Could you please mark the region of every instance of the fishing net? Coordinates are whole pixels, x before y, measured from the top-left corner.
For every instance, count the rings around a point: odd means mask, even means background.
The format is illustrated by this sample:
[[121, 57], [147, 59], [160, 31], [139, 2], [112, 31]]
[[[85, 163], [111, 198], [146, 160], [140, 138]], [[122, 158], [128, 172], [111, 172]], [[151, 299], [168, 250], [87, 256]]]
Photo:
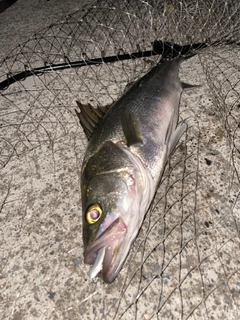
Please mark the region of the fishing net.
[[[108, 1], [95, 2], [78, 10], [37, 33], [33, 37], [10, 52], [0, 63], [0, 203], [1, 235], [0, 240], [1, 276], [0, 311], [1, 319], [216, 319], [240, 319], [240, 241], [239, 237], [240, 211], [239, 189], [240, 159], [240, 100], [240, 6], [238, 0], [212, 1], [203, 0], [181, 1]], [[80, 169], [87, 141], [75, 113], [76, 100], [96, 106], [107, 106], [121, 96], [127, 86], [150, 70], [161, 58], [168, 59], [193, 52], [198, 54], [182, 64], [180, 74], [181, 81], [203, 86], [182, 94], [180, 106], [180, 121], [187, 123], [188, 127], [175, 152], [167, 164], [161, 184], [127, 260], [115, 281], [108, 286], [99, 278], [92, 280], [87, 277], [88, 266], [84, 265], [81, 222]], [[163, 57], [164, 47], [168, 47], [167, 55]], [[181, 52], [183, 44], [188, 51]]]

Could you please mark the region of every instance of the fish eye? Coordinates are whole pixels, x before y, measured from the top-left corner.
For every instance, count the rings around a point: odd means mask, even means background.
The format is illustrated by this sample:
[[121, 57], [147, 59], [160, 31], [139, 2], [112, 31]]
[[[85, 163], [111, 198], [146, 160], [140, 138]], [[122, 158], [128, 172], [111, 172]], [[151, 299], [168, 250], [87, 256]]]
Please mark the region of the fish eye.
[[98, 206], [100, 205], [95, 204], [93, 205], [92, 205], [87, 209], [86, 214], [86, 220], [89, 224], [93, 224], [97, 222], [100, 218], [102, 215], [102, 211], [100, 207]]

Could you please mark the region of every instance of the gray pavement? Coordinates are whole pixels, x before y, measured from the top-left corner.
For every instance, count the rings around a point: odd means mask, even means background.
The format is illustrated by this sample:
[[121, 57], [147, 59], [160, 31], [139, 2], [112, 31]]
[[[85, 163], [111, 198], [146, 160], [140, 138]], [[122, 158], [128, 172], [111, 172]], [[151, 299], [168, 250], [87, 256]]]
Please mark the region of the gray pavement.
[[86, 4], [91, 3], [91, 1], [83, 0], [79, 1], [75, 0], [70, 0], [66, 1], [62, 0], [39, 0], [35, 1], [27, 0], [18, 0], [1, 13], [0, 14], [0, 37], [1, 43], [0, 58], [2, 58], [12, 49], [16, 46], [32, 37], [34, 33], [44, 28], [57, 21], [66, 15], [76, 10], [81, 8]]
[[[240, 89], [239, 80], [239, 45], [228, 46], [211, 47], [182, 64], [180, 75], [181, 80], [193, 84], [202, 84], [201, 88], [183, 93], [181, 101], [180, 121], [184, 120], [189, 125], [176, 151], [167, 165], [162, 182], [128, 258], [116, 280], [108, 286], [99, 278], [92, 280], [87, 277], [88, 266], [83, 263], [83, 254], [80, 185], [80, 168], [87, 141], [75, 115], [75, 100], [105, 105], [110, 103], [123, 93], [126, 85], [146, 72], [156, 62], [155, 58], [59, 71], [31, 77], [13, 84], [0, 93], [0, 273], [0, 319], [28, 320], [33, 319], [125, 319], [164, 319], [240, 319], [240, 241], [239, 237], [240, 217], [239, 184], [240, 161], [238, 152], [240, 137], [238, 122]], [[65, 53], [72, 60], [82, 59], [86, 54], [96, 58], [103, 47], [108, 55], [124, 46], [136, 50], [135, 45], [138, 41], [143, 46], [155, 36], [151, 23], [151, 13], [148, 4], [146, 21], [109, 9], [100, 16], [102, 8], [83, 18], [80, 9], [86, 1], [35, 1], [19, 0], [0, 14], [0, 83], [8, 72], [20, 72], [24, 66], [40, 67], [46, 62], [63, 62]], [[176, 42], [184, 38], [187, 28], [183, 13], [193, 14], [197, 11], [189, 5], [182, 11], [182, 25], [172, 2], [165, 3], [165, 15], [179, 24], [169, 24], [164, 20], [165, 29], [161, 29], [166, 36], [176, 37]], [[194, 25], [191, 29], [197, 40], [202, 41], [195, 19], [190, 19]], [[129, 35], [121, 31], [132, 22], [133, 28], [128, 29]], [[121, 16], [125, 17], [116, 26], [113, 22]], [[75, 12], [70, 18], [63, 18], [67, 13]], [[99, 24], [96, 17], [98, 12], [103, 24]], [[203, 34], [211, 29], [202, 27]], [[29, 40], [25, 45], [15, 46]], [[47, 27], [57, 21], [56, 26]], [[179, 30], [179, 36], [172, 28]], [[216, 33], [221, 34], [218, 26]], [[141, 9], [135, 11], [140, 15]]]

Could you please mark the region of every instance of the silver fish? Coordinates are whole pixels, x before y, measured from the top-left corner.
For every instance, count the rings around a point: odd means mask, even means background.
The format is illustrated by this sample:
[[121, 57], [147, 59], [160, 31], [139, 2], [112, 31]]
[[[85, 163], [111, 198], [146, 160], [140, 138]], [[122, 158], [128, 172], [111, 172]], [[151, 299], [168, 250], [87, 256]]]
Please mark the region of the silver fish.
[[77, 113], [81, 123], [87, 135], [90, 139], [82, 165], [81, 191], [82, 195], [84, 256], [84, 263], [92, 265], [88, 275], [93, 278], [101, 272], [105, 282], [111, 283], [119, 272], [138, 233], [162, 176], [168, 158], [171, 154], [187, 127], [185, 123], [177, 127], [179, 112], [179, 103], [182, 90], [195, 87], [181, 82], [178, 77], [179, 65], [187, 58], [179, 58], [173, 60], [160, 63], [138, 81], [117, 101], [113, 104], [107, 112], [101, 108], [96, 109], [89, 105], [83, 105], [78, 102], [81, 112]]

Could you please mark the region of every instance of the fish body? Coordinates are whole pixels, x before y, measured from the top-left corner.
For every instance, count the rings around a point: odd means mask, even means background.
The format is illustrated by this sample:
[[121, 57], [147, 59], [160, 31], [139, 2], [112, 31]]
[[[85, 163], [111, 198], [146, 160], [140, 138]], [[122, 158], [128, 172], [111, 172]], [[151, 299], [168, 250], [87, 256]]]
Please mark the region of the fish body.
[[[179, 102], [183, 90], [194, 86], [182, 83], [178, 78], [179, 67], [184, 58], [180, 58], [160, 63], [138, 81], [114, 103], [104, 116], [100, 125], [96, 126], [86, 150], [82, 166], [81, 190], [82, 196], [83, 222], [84, 262], [92, 266], [89, 272], [89, 277], [94, 277], [101, 272], [105, 282], [110, 283], [114, 280], [121, 268], [127, 256], [132, 244], [138, 233], [162, 176], [166, 162], [186, 128], [186, 123], [177, 127], [179, 112]], [[92, 122], [91, 114], [86, 113], [85, 120]]]

